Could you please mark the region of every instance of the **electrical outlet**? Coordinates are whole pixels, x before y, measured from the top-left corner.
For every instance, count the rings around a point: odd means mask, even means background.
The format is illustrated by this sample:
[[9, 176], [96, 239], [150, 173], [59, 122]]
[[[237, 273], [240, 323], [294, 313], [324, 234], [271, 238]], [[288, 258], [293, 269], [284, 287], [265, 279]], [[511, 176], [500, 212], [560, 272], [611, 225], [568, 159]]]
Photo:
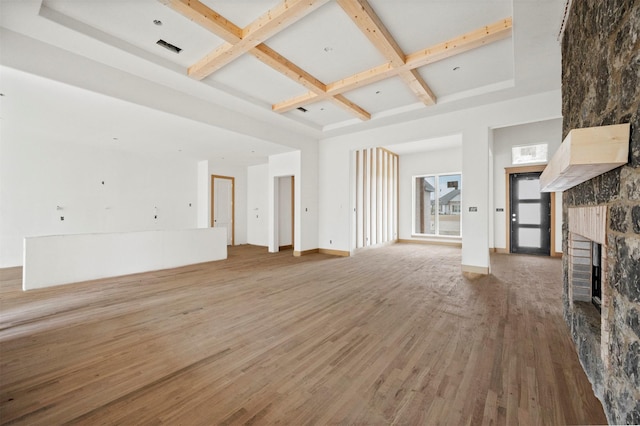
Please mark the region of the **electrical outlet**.
[[60, 219], [62, 221], [64, 221], [64, 216], [61, 216]]
[[332, 240], [330, 240], [330, 244], [332, 244]]

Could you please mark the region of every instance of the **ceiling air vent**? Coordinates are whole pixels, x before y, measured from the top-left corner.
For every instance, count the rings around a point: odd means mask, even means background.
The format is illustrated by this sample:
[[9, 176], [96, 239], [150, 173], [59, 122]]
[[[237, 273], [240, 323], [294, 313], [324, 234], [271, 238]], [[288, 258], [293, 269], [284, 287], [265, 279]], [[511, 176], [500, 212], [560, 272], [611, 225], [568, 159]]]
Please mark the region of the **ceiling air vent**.
[[180, 53], [180, 52], [182, 49], [176, 46], [161, 39], [155, 43], [165, 48], [170, 51], [174, 52], [175, 53]]
[[297, 110], [302, 111], [300, 112], [306, 113], [308, 110], [302, 107], [298, 107]]

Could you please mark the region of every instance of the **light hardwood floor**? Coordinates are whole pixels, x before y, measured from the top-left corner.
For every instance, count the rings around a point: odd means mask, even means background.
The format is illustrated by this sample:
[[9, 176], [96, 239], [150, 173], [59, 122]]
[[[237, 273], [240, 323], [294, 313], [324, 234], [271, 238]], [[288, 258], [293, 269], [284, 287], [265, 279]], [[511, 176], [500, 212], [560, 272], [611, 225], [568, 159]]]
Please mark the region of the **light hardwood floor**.
[[469, 282], [460, 274], [460, 248], [398, 244], [384, 248], [364, 250], [349, 259], [317, 254], [296, 258], [289, 251], [269, 255], [264, 248], [246, 246], [230, 248], [229, 260], [21, 293], [20, 268], [0, 270], [0, 422], [8, 424], [163, 424], [180, 425], [203, 424], [407, 424], [606, 424], [603, 412], [581, 368], [561, 313], [561, 265], [558, 259], [512, 255], [493, 255], [493, 275]]

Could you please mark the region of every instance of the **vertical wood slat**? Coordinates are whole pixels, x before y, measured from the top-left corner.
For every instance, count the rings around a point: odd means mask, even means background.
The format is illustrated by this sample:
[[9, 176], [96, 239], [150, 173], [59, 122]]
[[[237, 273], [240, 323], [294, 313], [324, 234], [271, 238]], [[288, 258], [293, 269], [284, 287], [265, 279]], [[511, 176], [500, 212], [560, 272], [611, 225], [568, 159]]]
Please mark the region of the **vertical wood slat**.
[[355, 176], [355, 233], [356, 248], [365, 247], [392, 241], [397, 238], [398, 215], [398, 196], [399, 192], [398, 171], [398, 164], [399, 160], [397, 155], [383, 148], [369, 148], [356, 151], [354, 158]]
[[393, 202], [395, 206], [393, 210], [393, 226], [394, 238], [398, 238], [398, 218], [400, 215], [400, 202], [398, 198], [400, 197], [400, 157], [394, 154], [393, 159], [393, 177], [395, 180], [395, 186], [394, 184], [395, 191], [395, 195], [393, 198]]
[[355, 151], [355, 182], [356, 186], [355, 195], [355, 235], [356, 233], [355, 243], [356, 249], [362, 246], [360, 239], [361, 237], [361, 231], [360, 227], [362, 221], [360, 217], [361, 211], [360, 205], [361, 199], [361, 168], [360, 161], [361, 155], [360, 151]]
[[386, 155], [386, 159], [385, 172], [387, 177], [386, 180], [386, 197], [387, 201], [384, 206], [385, 210], [386, 221], [384, 225], [386, 232], [386, 241], [392, 241], [392, 235], [391, 230], [389, 226], [391, 219], [389, 207], [391, 203], [391, 198], [389, 192], [392, 184], [391, 180], [392, 178], [389, 167], [391, 162], [391, 155], [387, 151]]
[[376, 158], [376, 178], [377, 182], [376, 193], [377, 200], [376, 209], [377, 214], [376, 217], [376, 237], [377, 243], [383, 242], [382, 237], [381, 227], [382, 223], [382, 187], [383, 189], [382, 180], [382, 152], [380, 149], [376, 149], [377, 153]]
[[376, 194], [377, 188], [377, 183], [375, 178], [376, 174], [376, 152], [375, 148], [370, 150], [371, 158], [370, 181], [371, 181], [370, 194], [370, 206], [369, 206], [371, 213], [370, 230], [370, 234], [369, 245], [373, 245], [377, 244], [376, 234], [377, 214], [376, 206], [377, 204]]
[[380, 152], [381, 156], [380, 161], [381, 169], [380, 173], [381, 185], [380, 190], [381, 202], [379, 206], [380, 212], [380, 236], [381, 242], [386, 242], [385, 222], [386, 218], [386, 187], [387, 183], [386, 166], [385, 164], [386, 160], [386, 151], [381, 150]]
[[378, 149], [379, 153], [379, 158], [380, 170], [379, 174], [380, 182], [380, 203], [377, 205], [380, 211], [379, 220], [380, 227], [379, 232], [379, 236], [380, 242], [386, 242], [386, 234], [384, 225], [386, 217], [385, 212], [384, 206], [386, 205], [386, 184], [385, 161], [386, 153], [383, 149]]
[[368, 246], [369, 240], [369, 231], [368, 233], [370, 219], [369, 200], [369, 195], [368, 193], [370, 185], [369, 179], [369, 159], [368, 150], [364, 150], [363, 153], [363, 207], [364, 211], [363, 220], [363, 247]]

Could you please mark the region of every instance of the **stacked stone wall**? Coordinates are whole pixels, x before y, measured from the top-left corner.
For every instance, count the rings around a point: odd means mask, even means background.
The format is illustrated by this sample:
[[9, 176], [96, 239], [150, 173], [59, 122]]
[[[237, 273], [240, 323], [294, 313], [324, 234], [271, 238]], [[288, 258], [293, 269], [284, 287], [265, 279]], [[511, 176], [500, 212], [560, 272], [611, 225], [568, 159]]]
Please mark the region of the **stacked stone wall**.
[[[607, 206], [607, 281], [610, 286], [611, 304], [602, 334], [609, 335], [606, 348], [598, 348], [600, 337], [586, 334], [594, 333], [593, 322], [585, 316], [586, 309], [576, 309], [569, 301], [569, 292], [567, 256], [564, 256], [564, 293], [565, 319], [570, 327], [582, 363], [604, 408], [610, 423], [621, 424], [640, 424], [640, 79], [640, 0], [573, 0], [562, 42], [562, 73], [563, 131], [565, 137], [571, 129], [625, 123], [631, 123], [629, 163], [565, 191], [563, 195], [564, 222], [563, 247], [567, 253], [567, 212], [569, 207], [603, 205]], [[601, 359], [601, 349], [607, 352], [606, 360]], [[585, 344], [585, 340], [597, 343]]]

